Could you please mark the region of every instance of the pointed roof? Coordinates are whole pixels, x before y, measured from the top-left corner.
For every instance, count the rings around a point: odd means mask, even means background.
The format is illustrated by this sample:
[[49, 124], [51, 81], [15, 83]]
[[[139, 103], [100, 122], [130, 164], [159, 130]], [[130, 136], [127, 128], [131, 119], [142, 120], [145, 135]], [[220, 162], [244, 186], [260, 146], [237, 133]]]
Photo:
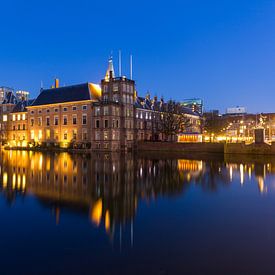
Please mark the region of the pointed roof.
[[112, 71], [112, 78], [115, 78], [115, 73], [113, 64], [113, 60], [112, 55], [109, 59], [108, 64], [108, 68], [106, 72], [105, 79], [107, 81], [111, 80], [110, 79], [111, 73]]

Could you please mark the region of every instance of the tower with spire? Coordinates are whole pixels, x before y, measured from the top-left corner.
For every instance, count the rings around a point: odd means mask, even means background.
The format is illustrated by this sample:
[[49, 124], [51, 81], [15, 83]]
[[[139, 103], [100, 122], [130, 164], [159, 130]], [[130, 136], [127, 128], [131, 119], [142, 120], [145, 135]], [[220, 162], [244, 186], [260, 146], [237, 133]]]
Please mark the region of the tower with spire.
[[134, 149], [135, 143], [135, 122], [134, 117], [135, 83], [134, 81], [125, 77], [115, 77], [114, 66], [112, 56], [108, 59], [108, 67], [104, 78], [101, 82], [102, 96], [101, 101], [94, 103], [93, 127], [94, 137], [92, 142], [94, 149], [107, 150], [105, 151], [125, 150]]
[[115, 73], [114, 68], [112, 55], [111, 55], [108, 62], [108, 66], [105, 76], [105, 81], [110, 81], [110, 79], [115, 78]]

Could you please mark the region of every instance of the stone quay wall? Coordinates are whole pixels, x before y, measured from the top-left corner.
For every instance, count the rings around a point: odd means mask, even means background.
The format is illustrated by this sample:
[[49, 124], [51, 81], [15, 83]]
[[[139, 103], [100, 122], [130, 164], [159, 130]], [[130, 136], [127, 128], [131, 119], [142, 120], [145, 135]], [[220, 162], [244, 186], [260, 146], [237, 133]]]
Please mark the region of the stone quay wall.
[[275, 143], [273, 142], [272, 141], [271, 145], [264, 143], [246, 145], [243, 143], [239, 143], [233, 144], [235, 143], [229, 143], [225, 144], [224, 151], [225, 154], [245, 154], [264, 155], [275, 155]]
[[138, 142], [137, 146], [137, 150], [140, 151], [144, 151], [165, 152], [179, 152], [188, 153], [192, 152], [203, 153], [224, 153], [224, 143], [185, 143], [163, 142]]
[[234, 154], [238, 154], [259, 155], [275, 155], [275, 141], [270, 145], [266, 143], [254, 144], [246, 145], [243, 143], [184, 143], [162, 142], [139, 142], [137, 145], [137, 150], [141, 152], [166, 152], [189, 153], [211, 153]]

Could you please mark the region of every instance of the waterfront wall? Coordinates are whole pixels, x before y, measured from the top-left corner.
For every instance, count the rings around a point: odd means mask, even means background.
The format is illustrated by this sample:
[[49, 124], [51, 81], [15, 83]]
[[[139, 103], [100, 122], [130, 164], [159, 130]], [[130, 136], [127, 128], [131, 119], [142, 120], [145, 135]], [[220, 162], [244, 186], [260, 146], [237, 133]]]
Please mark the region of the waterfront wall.
[[[243, 143], [187, 143], [162, 142], [138, 142], [136, 148], [137, 153], [145, 155], [149, 153], [158, 155], [158, 157], [161, 152], [161, 156], [165, 157], [170, 154], [173, 153], [174, 156], [180, 156], [183, 152], [186, 156], [188, 153], [191, 157], [193, 153], [200, 154], [203, 156], [204, 154], [213, 153], [229, 155], [231, 154], [238, 155], [264, 155], [262, 156], [271, 155], [269, 156], [275, 155], [275, 142], [270, 145], [265, 143], [259, 144], [254, 144], [246, 145]], [[10, 150], [19, 150], [42, 151], [67, 152], [76, 153], [90, 153], [95, 152], [93, 149], [80, 149], [58, 148], [31, 148], [15, 147], [9, 148], [5, 147], [5, 149]], [[100, 150], [105, 152], [110, 152], [110, 150]], [[98, 149], [96, 152], [100, 152]]]
[[224, 143], [183, 143], [163, 142], [138, 142], [137, 147], [138, 151], [144, 151], [165, 152], [181, 152], [185, 153], [191, 152], [206, 153], [224, 153]]
[[138, 151], [143, 152], [149, 152], [178, 153], [211, 153], [234, 154], [259, 155], [275, 155], [275, 141], [270, 145], [266, 143], [245, 145], [245, 143], [183, 143], [161, 142], [139, 142], [137, 147]]
[[264, 143], [258, 144], [254, 144], [246, 145], [243, 143], [229, 143], [225, 144], [224, 149], [224, 153], [227, 154], [245, 154], [264, 155], [275, 155], [275, 145], [274, 141], [271, 145]]

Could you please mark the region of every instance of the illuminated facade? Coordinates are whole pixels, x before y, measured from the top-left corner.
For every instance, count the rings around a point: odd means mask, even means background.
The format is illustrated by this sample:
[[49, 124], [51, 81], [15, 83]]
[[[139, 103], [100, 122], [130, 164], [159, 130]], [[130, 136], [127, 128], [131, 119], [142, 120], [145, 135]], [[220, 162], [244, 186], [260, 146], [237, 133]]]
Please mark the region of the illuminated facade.
[[134, 158], [133, 154], [101, 153], [88, 155], [61, 153], [45, 153], [29, 151], [2, 150], [0, 161], [0, 189], [11, 202], [16, 199], [17, 194], [32, 194], [46, 206], [54, 210], [57, 224], [64, 208], [73, 211], [83, 211], [95, 227], [104, 226], [107, 234], [113, 235], [118, 226], [131, 222], [135, 218], [139, 203], [143, 200], [149, 201], [154, 200], [159, 196], [170, 196], [179, 194], [188, 187], [190, 182], [200, 177], [203, 167], [203, 162], [194, 160], [181, 160], [173, 159], [153, 160], [141, 158]]
[[[240, 142], [245, 142], [249, 143], [254, 142], [255, 138], [255, 128], [260, 127], [264, 128], [265, 136], [265, 141], [270, 143], [275, 141], [275, 113], [264, 113], [260, 114], [238, 114], [230, 115], [232, 114], [227, 114], [220, 116], [216, 116], [216, 119], [220, 121], [224, 128], [220, 130], [219, 133], [215, 133], [215, 141]], [[210, 140], [209, 132], [205, 136]]]
[[[167, 139], [162, 128], [163, 117], [168, 113], [168, 105], [162, 98], [159, 102], [155, 96], [152, 100], [147, 94], [146, 98], [138, 97], [135, 87], [135, 82], [125, 77], [115, 77], [112, 59], [110, 59], [106, 74], [100, 85], [89, 83], [63, 87], [59, 87], [59, 81], [55, 79], [55, 85], [50, 89], [41, 89], [40, 93], [36, 99], [29, 101], [29, 93], [25, 91], [18, 91], [15, 96], [13, 91], [8, 90], [3, 93], [5, 97], [0, 105], [1, 117], [1, 141], [2, 145], [10, 147], [58, 147], [65, 148], [103, 150], [113, 151], [134, 149], [138, 140], [162, 141]], [[185, 115], [191, 122], [185, 130], [190, 133], [200, 133], [200, 115], [178, 104], [178, 109], [174, 115]], [[177, 141], [176, 133], [172, 140]]]

